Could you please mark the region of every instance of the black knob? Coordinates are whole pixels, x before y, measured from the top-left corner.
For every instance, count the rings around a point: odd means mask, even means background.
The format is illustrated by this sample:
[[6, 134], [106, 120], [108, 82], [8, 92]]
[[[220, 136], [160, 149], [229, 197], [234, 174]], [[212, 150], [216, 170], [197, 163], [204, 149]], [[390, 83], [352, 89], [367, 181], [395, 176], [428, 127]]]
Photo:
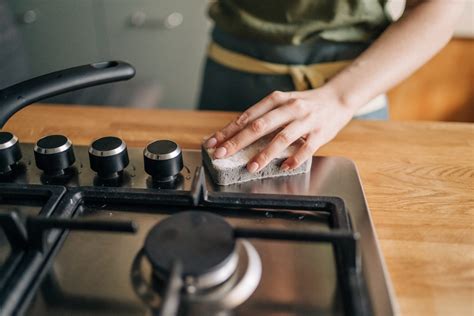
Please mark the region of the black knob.
[[60, 135], [49, 135], [38, 140], [34, 148], [34, 153], [36, 164], [39, 169], [43, 170], [46, 175], [51, 176], [56, 176], [63, 175], [65, 170], [73, 165], [75, 158], [72, 143], [66, 136]]
[[181, 148], [175, 142], [168, 140], [158, 140], [147, 145], [144, 151], [144, 161], [145, 171], [150, 175], [151, 175], [154, 181], [173, 181], [183, 168], [183, 161]]
[[89, 148], [89, 156], [91, 169], [97, 172], [100, 178], [109, 179], [118, 177], [123, 170], [129, 163], [129, 159], [127, 147], [124, 141], [117, 137], [109, 136], [95, 140]]
[[15, 165], [19, 162], [22, 157], [21, 149], [20, 148], [18, 138], [13, 134], [8, 132], [0, 131], [0, 174], [5, 174], [11, 171]]

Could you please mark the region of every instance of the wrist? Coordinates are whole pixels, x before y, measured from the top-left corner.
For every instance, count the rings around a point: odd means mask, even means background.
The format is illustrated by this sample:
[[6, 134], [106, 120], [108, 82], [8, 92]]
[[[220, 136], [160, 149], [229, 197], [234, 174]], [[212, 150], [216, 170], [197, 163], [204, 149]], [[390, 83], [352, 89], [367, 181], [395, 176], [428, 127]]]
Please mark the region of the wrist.
[[339, 89], [333, 85], [328, 83], [316, 90], [325, 98], [331, 100], [331, 103], [335, 104], [340, 107], [350, 112], [352, 115], [358, 111], [360, 107], [364, 106], [364, 102], [360, 100], [359, 96], [356, 94], [347, 92], [342, 89]]

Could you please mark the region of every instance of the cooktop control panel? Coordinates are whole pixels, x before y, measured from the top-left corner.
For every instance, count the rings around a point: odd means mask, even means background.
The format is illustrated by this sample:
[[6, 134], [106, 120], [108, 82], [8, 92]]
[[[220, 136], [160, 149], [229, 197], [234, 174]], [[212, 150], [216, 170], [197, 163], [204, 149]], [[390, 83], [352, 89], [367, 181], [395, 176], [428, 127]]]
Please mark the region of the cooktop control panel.
[[21, 144], [16, 136], [9, 132], [0, 131], [0, 182], [27, 184], [51, 184], [69, 186], [98, 186], [169, 189], [180, 190], [190, 190], [194, 170], [201, 165], [200, 159], [195, 157], [187, 151], [183, 152], [178, 144], [170, 140], [157, 140], [150, 143], [144, 148], [128, 148], [125, 142], [120, 138], [113, 136], [102, 137], [92, 142], [88, 148], [84, 146], [75, 146], [67, 136], [61, 135], [51, 135], [41, 138], [34, 144]]

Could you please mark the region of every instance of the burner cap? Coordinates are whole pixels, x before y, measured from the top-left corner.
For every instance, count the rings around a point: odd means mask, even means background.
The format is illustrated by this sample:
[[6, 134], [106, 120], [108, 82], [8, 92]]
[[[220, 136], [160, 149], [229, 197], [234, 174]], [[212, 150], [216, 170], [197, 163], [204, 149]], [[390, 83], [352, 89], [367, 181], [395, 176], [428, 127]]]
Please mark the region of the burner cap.
[[233, 229], [222, 217], [208, 212], [187, 211], [173, 215], [163, 220], [151, 229], [145, 241], [144, 251], [156, 272], [160, 275], [168, 276], [171, 270], [172, 265], [175, 260], [179, 260], [182, 264], [184, 277], [197, 277], [215, 272], [227, 266], [236, 259], [236, 242], [234, 238]]

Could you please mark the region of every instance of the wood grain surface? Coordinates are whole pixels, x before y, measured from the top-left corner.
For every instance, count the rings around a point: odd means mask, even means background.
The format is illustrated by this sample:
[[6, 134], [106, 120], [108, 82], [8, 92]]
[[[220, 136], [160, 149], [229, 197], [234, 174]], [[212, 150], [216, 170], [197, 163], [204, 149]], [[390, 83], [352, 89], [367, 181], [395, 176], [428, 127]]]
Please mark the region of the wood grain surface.
[[[318, 150], [318, 155], [338, 155], [353, 159], [359, 168], [376, 229], [396, 293], [402, 315], [474, 315], [474, 124], [460, 123], [352, 121], [331, 143]], [[4, 128], [15, 133], [22, 142], [34, 142], [41, 136], [54, 133], [63, 133], [70, 137], [75, 144], [87, 145], [96, 138], [108, 135], [120, 136], [131, 146], [143, 146], [154, 139], [165, 138], [176, 140], [183, 148], [198, 148], [203, 137], [212, 133], [234, 117], [236, 113], [164, 110], [118, 109], [91, 107], [55, 106], [35, 105], [18, 112]]]

